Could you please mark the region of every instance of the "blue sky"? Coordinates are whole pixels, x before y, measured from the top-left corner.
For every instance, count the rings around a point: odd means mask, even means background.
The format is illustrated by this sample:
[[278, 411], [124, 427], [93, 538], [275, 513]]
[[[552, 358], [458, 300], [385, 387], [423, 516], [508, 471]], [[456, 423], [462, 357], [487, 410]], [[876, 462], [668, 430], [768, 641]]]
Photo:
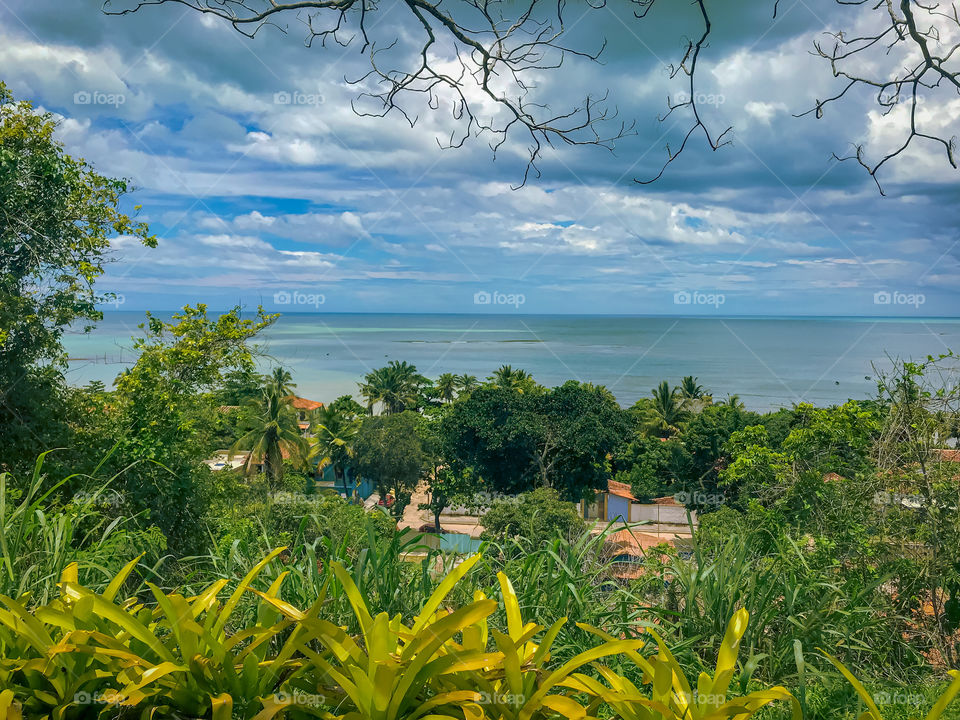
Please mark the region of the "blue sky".
[[[558, 147], [544, 153], [539, 176], [517, 191], [526, 159], [526, 138], [514, 133], [493, 157], [488, 138], [471, 138], [459, 149], [442, 149], [438, 141], [458, 129], [446, 103], [436, 112], [413, 101], [414, 129], [397, 116], [360, 117], [350, 108], [358, 90], [343, 80], [361, 76], [370, 66], [359, 46], [305, 47], [302, 28], [292, 17], [286, 34], [269, 27], [249, 41], [219, 22], [171, 4], [108, 18], [92, 3], [56, 3], [52, 0], [7, 0], [0, 4], [0, 76], [18, 95], [62, 117], [59, 135], [71, 153], [82, 155], [103, 173], [130, 178], [137, 189], [132, 197], [161, 240], [158, 249], [145, 249], [122, 237], [100, 288], [121, 295], [124, 309], [168, 309], [200, 301], [214, 308], [261, 304], [274, 311], [847, 315], [957, 315], [960, 282], [960, 177], [931, 146], [918, 146], [884, 172], [885, 198], [862, 169], [830, 160], [859, 140], [873, 153], [895, 142], [907, 116], [899, 109], [883, 118], [862, 94], [828, 109], [823, 119], [792, 117], [839, 89], [827, 66], [808, 53], [817, 34], [840, 25], [860, 29], [862, 10], [837, 8], [832, 1], [782, 2], [776, 21], [761, 3], [724, 11], [704, 58], [698, 91], [714, 99], [703, 107], [710, 128], [734, 127], [732, 144], [714, 153], [698, 138], [656, 185], [634, 183], [659, 171], [668, 141], [675, 147], [687, 126], [683, 115], [659, 122], [668, 95], [684, 89], [664, 68], [678, 57], [681, 34], [698, 29], [682, 11], [667, 10], [640, 22], [613, 6], [577, 21], [572, 40], [592, 47], [604, 36], [608, 41], [603, 64], [573, 62], [536, 78], [535, 98], [558, 108], [607, 89], [620, 117], [636, 122], [636, 133], [617, 142], [614, 152], [594, 147]], [[960, 126], [960, 97], [946, 92], [925, 98], [924, 117], [936, 130], [953, 135]], [[393, 28], [404, 51], [408, 29], [399, 22]], [[298, 92], [296, 104], [277, 101]]]

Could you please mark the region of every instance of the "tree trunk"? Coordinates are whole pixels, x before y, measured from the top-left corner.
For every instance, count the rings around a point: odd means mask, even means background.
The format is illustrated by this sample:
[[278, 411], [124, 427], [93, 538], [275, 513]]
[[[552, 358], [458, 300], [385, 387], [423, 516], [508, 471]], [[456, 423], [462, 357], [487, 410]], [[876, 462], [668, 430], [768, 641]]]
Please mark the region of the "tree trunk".
[[444, 508], [447, 506], [444, 502], [444, 504], [436, 503], [434, 506], [434, 529], [437, 534], [441, 533], [441, 528], [440, 517]]

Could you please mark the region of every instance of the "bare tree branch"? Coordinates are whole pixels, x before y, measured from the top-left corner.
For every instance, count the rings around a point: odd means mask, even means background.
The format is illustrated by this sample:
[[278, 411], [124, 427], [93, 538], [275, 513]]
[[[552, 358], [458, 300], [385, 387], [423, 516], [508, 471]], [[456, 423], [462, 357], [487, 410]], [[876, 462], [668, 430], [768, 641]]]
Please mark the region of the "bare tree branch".
[[[412, 126], [418, 122], [416, 99], [432, 111], [448, 106], [456, 127], [439, 142], [441, 147], [460, 148], [469, 138], [486, 136], [494, 154], [516, 133], [526, 138], [528, 159], [521, 185], [533, 174], [539, 176], [538, 163], [545, 148], [557, 145], [595, 145], [612, 149], [615, 141], [633, 133], [633, 123], [619, 120], [617, 110], [608, 106], [608, 92], [591, 95], [561, 110], [535, 100], [537, 77], [560, 71], [567, 60], [598, 61], [606, 43], [601, 38], [590, 52], [572, 47], [564, 41], [572, 25], [565, 24], [566, 0], [201, 0], [127, 0], [131, 6], [115, 10], [107, 0], [103, 10], [109, 14], [130, 14], [152, 5], [178, 4], [222, 19], [250, 39], [267, 25], [287, 33], [290, 18], [306, 27], [306, 44], [334, 42], [346, 47], [360, 37], [360, 50], [369, 56], [371, 70], [348, 82], [359, 89], [351, 108], [360, 116], [400, 115]], [[956, 138], [923, 126], [918, 109], [925, 93], [936, 89], [960, 93], [960, 18], [955, 0], [835, 0], [837, 5], [863, 8], [851, 21], [861, 26], [875, 19], [881, 23], [876, 31], [850, 36], [843, 30], [828, 33], [831, 42], [815, 41], [815, 54], [828, 61], [835, 77], [845, 80], [841, 90], [800, 115], [823, 117], [826, 106], [841, 101], [859, 87], [871, 88], [884, 115], [903, 103], [909, 103], [909, 124], [899, 145], [871, 162], [863, 144], [855, 144], [852, 153], [835, 159], [856, 161], [871, 175], [882, 195], [878, 172], [918, 140], [942, 147], [948, 164], [957, 169]], [[684, 40], [682, 59], [669, 67], [671, 79], [682, 78], [687, 88], [682, 95], [667, 98], [667, 111], [659, 121], [683, 113], [691, 120], [678, 147], [666, 146], [666, 159], [656, 176], [635, 181], [641, 184], [654, 183], [699, 135], [713, 152], [731, 143], [733, 127], [712, 128], [704, 115], [704, 96], [697, 91], [697, 75], [713, 29], [707, 0], [692, 0], [702, 26], [698, 36]], [[631, 0], [637, 20], [647, 19], [657, 0]], [[579, 14], [606, 9], [606, 0], [587, 0], [575, 6]], [[393, 8], [401, 9], [401, 22], [378, 22]], [[780, 0], [772, 0], [773, 19], [778, 17]], [[882, 70], [893, 62], [903, 63], [897, 70]]]
[[[589, 95], [579, 103], [559, 112], [530, 98], [537, 74], [559, 69], [568, 56], [597, 62], [606, 42], [601, 40], [592, 52], [563, 45], [565, 0], [522, 0], [464, 0], [442, 8], [443, 0], [397, 0], [397, 6], [405, 9], [409, 27], [372, 21], [386, 11], [384, 0], [304, 0], [293, 2], [270, 0], [138, 0], [135, 5], [115, 11], [108, 0], [103, 7], [108, 14], [129, 14], [148, 6], [175, 3], [227, 21], [236, 30], [251, 39], [268, 24], [286, 33], [288, 18], [293, 17], [306, 25], [306, 44], [334, 42], [347, 47], [358, 34], [362, 39], [361, 51], [370, 55], [371, 71], [348, 82], [362, 89], [352, 107], [361, 116], [401, 115], [413, 127], [418, 118], [405, 102], [412, 95], [425, 96], [427, 106], [434, 110], [451, 97], [451, 115], [460, 125], [440, 146], [461, 147], [469, 137], [487, 136], [495, 154], [513, 131], [524, 132], [528, 140], [528, 160], [521, 186], [532, 172], [538, 176], [537, 163], [544, 149], [559, 143], [569, 145], [595, 145], [612, 149], [615, 141], [632, 132], [632, 124], [617, 120], [617, 110], [606, 107], [607, 94]], [[595, 1], [580, 8], [583, 13], [603, 6]], [[483, 101], [493, 101], [495, 110], [480, 112]], [[409, 33], [414, 34], [415, 51], [408, 52]], [[452, 64], [456, 70], [443, 69]]]
[[[681, 73], [687, 77], [688, 93], [685, 97], [676, 98], [676, 103], [668, 96], [668, 112], [658, 118], [662, 123], [675, 112], [688, 107], [692, 116], [693, 124], [685, 134], [680, 146], [675, 152], [666, 144], [667, 158], [658, 173], [651, 178], [643, 180], [635, 179], [638, 184], [650, 184], [661, 178], [669, 165], [682, 153], [693, 135], [700, 130], [712, 151], [716, 151], [733, 141], [727, 137], [733, 131], [733, 127], [729, 126], [714, 138], [701, 115], [695, 83], [697, 66], [702, 50], [707, 47], [712, 25], [704, 0], [695, 0], [703, 22], [703, 32], [697, 40], [687, 39], [683, 57], [679, 64], [670, 66], [670, 78], [674, 79]], [[635, 13], [638, 19], [645, 19], [657, 0], [630, 0], [640, 7]]]
[[[883, 115], [887, 115], [903, 102], [908, 103], [909, 124], [900, 143], [894, 149], [884, 152], [879, 160], [869, 161], [863, 144], [854, 144], [852, 154], [834, 157], [841, 161], [853, 160], [866, 169], [875, 182], [880, 193], [885, 194], [877, 176], [881, 168], [900, 155], [918, 139], [941, 146], [950, 165], [956, 169], [956, 136], [947, 137], [923, 130], [920, 126], [917, 110], [924, 98], [922, 90], [932, 91], [940, 87], [960, 94], [960, 16], [954, 2], [907, 0], [837, 0], [838, 5], [865, 6], [867, 11], [882, 18], [881, 27], [874, 32], [850, 37], [842, 31], [829, 33], [832, 43], [814, 42], [816, 54], [829, 62], [834, 76], [845, 80], [845, 85], [839, 93], [824, 100], [817, 100], [814, 107], [798, 116], [813, 114], [819, 119], [823, 117], [825, 106], [843, 99], [850, 91], [860, 87], [871, 88]], [[884, 58], [902, 57], [903, 66], [887, 74], [875, 69], [884, 67]]]

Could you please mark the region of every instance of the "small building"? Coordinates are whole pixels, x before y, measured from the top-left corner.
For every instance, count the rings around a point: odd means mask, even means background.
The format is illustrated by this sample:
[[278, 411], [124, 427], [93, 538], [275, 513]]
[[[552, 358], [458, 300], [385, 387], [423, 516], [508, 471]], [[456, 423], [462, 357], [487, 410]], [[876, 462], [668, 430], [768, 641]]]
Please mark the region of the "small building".
[[585, 520], [595, 520], [630, 523], [644, 521], [658, 525], [674, 525], [686, 527], [691, 523], [697, 525], [697, 513], [691, 509], [689, 522], [687, 515], [688, 511], [686, 507], [672, 496], [657, 498], [648, 503], [641, 502], [632, 494], [630, 486], [624, 483], [608, 479], [606, 491], [599, 491], [592, 503], [578, 502], [578, 511]]
[[311, 413], [324, 407], [322, 402], [311, 400], [297, 396], [291, 396], [290, 405], [294, 408], [297, 413], [298, 426], [302, 435], [306, 435], [310, 427], [310, 415]]

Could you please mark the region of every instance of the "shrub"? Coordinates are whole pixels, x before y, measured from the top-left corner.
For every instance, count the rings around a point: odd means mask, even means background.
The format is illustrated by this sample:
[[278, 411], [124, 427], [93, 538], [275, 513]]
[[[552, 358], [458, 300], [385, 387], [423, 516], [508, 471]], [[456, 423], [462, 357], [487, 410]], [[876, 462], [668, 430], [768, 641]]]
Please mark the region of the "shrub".
[[549, 488], [539, 488], [534, 491], [507, 498], [495, 500], [480, 521], [484, 529], [483, 538], [489, 540], [501, 540], [518, 537], [527, 542], [530, 547], [538, 547], [548, 543], [559, 536], [572, 541], [586, 532], [586, 526], [573, 504], [561, 500], [557, 492]]

